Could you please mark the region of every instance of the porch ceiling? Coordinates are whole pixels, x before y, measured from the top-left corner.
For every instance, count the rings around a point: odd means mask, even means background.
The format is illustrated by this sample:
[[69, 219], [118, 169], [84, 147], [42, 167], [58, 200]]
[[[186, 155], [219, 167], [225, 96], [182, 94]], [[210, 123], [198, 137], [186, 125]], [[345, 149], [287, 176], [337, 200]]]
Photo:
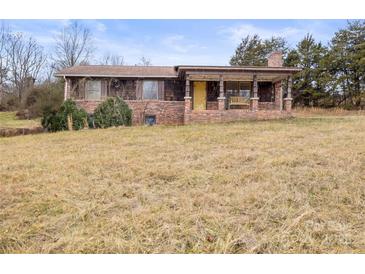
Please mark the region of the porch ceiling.
[[223, 79], [223, 81], [252, 81], [255, 74], [257, 77], [257, 81], [265, 81], [274, 82], [282, 80], [287, 79], [287, 77], [291, 75], [291, 73], [237, 73], [233, 72], [227, 73], [223, 73], [217, 74], [219, 73], [199, 72], [192, 72], [186, 74], [186, 78], [193, 81], [219, 81], [221, 76]]

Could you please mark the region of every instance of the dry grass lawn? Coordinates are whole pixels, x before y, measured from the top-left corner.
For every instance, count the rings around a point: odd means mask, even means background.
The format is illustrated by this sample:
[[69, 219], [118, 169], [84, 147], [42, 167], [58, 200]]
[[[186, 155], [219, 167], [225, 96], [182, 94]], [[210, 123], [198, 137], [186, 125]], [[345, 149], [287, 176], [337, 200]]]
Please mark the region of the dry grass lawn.
[[257, 122], [171, 127], [140, 127], [82, 131], [0, 138], [0, 252], [5, 253], [365, 253], [365, 116], [332, 117], [299, 118], [283, 121]]
[[16, 116], [16, 112], [0, 112], [0, 128], [24, 128], [39, 127], [40, 125], [40, 119], [25, 120], [19, 119]]

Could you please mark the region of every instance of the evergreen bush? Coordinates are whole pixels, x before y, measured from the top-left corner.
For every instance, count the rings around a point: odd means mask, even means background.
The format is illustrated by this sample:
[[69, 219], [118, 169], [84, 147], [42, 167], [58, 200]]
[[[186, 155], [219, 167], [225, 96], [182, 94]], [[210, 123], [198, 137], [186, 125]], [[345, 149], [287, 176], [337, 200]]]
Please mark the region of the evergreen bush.
[[94, 121], [95, 127], [101, 128], [105, 128], [115, 126], [130, 126], [132, 122], [132, 111], [124, 101], [119, 97], [111, 97], [102, 103], [95, 109], [93, 117]]
[[68, 117], [70, 117], [72, 122], [72, 129], [77, 130], [84, 128], [87, 124], [87, 115], [86, 111], [81, 108], [78, 108], [76, 104], [73, 100], [69, 99], [63, 103], [58, 111], [56, 111], [48, 107], [44, 112], [42, 120], [42, 126], [49, 131], [60, 131], [68, 129]]

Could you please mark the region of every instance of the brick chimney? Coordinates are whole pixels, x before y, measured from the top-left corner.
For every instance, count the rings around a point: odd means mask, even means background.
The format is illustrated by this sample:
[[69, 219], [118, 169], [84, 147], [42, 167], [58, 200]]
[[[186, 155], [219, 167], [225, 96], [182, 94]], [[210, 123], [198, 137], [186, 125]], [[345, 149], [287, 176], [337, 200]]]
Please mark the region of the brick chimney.
[[268, 67], [282, 67], [283, 65], [283, 59], [282, 52], [280, 51], [275, 51], [270, 54], [267, 59], [268, 59]]

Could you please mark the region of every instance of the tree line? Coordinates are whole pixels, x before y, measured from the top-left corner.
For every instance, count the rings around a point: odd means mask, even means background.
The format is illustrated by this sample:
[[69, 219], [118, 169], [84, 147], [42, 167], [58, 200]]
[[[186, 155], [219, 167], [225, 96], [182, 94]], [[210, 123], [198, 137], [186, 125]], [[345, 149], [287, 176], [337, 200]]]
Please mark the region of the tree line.
[[284, 58], [284, 65], [298, 67], [303, 70], [293, 78], [293, 90], [294, 104], [298, 106], [335, 107], [343, 107], [349, 109], [365, 109], [365, 20], [348, 21], [346, 27], [337, 31], [327, 45], [322, 44], [314, 39], [313, 35], [307, 34], [294, 48], [290, 48], [287, 41], [282, 37], [273, 37], [269, 39], [262, 39], [257, 35], [247, 36], [242, 39], [230, 60], [230, 65], [236, 65], [245, 66], [249, 65], [254, 66], [267, 65], [267, 55], [273, 51], [282, 51]]
[[[7, 95], [17, 98], [18, 102], [15, 104], [20, 104], [31, 87], [33, 87], [36, 80], [38, 85], [41, 85], [58, 82], [52, 75], [58, 70], [77, 65], [97, 64], [104, 65], [125, 65], [124, 56], [107, 53], [101, 58], [95, 60], [95, 50], [92, 30], [75, 20], [69, 25], [61, 29], [58, 34], [54, 36], [54, 46], [51, 51], [51, 54], [46, 54], [45, 50], [35, 39], [20, 32], [13, 32], [10, 27], [3, 24], [0, 27], [0, 102], [6, 99]], [[151, 65], [151, 60], [143, 55], [137, 65]]]

